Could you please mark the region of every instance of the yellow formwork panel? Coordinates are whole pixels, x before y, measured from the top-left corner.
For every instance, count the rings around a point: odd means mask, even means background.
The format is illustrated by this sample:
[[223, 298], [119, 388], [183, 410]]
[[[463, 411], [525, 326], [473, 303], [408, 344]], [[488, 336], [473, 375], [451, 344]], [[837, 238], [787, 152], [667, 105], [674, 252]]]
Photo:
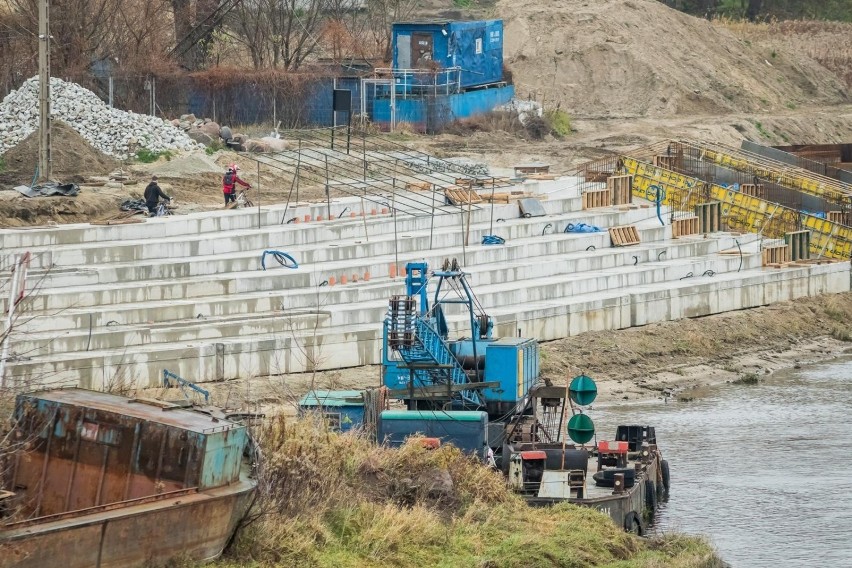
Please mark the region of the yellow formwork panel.
[[812, 195], [834, 199], [850, 198], [852, 192], [845, 192], [841, 188], [828, 186], [824, 182], [809, 177], [804, 173], [794, 172], [779, 168], [769, 168], [754, 164], [748, 160], [699, 146], [697, 146], [705, 160], [712, 162], [724, 167], [770, 180], [779, 185]]
[[787, 232], [799, 230], [800, 222], [803, 229], [811, 230], [810, 252], [830, 258], [849, 259], [852, 254], [852, 228], [807, 214], [761, 199], [642, 162], [624, 155], [620, 160], [623, 172], [634, 176], [633, 195], [654, 201], [659, 192], [663, 192], [662, 204], [687, 210], [706, 200], [720, 202], [721, 213], [729, 230], [760, 233], [769, 238], [783, 238]]

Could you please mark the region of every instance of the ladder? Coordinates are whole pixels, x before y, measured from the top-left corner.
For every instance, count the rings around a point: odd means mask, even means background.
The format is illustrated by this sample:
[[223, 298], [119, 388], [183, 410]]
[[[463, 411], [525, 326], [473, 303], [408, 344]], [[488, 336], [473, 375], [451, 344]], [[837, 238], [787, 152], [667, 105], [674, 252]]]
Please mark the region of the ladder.
[[[395, 348], [411, 370], [415, 385], [439, 385], [443, 384], [464, 385], [469, 382], [466, 372], [427, 317], [416, 317], [412, 319], [399, 312], [396, 317], [390, 317], [389, 347]], [[476, 390], [461, 390], [459, 394], [465, 406], [481, 407], [482, 401]]]

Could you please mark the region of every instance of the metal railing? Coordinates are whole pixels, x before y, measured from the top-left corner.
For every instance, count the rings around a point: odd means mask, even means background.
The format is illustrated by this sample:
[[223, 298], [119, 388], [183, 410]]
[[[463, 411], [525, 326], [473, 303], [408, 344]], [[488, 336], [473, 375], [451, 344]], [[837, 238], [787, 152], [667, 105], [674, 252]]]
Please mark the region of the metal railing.
[[410, 96], [435, 95], [457, 93], [461, 91], [461, 67], [446, 67], [448, 68], [425, 69], [391, 68], [375, 68], [374, 73], [374, 78], [393, 78], [393, 88], [397, 97], [406, 98]]

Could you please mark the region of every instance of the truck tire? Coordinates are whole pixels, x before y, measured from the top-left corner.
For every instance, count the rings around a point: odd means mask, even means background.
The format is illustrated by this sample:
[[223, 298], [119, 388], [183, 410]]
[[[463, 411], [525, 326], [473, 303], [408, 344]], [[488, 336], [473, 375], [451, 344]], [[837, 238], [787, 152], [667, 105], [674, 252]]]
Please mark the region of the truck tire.
[[625, 515], [623, 527], [626, 532], [639, 536], [644, 536], [645, 531], [640, 517], [634, 510]]
[[670, 490], [670, 473], [669, 464], [666, 459], [661, 461], [661, 467], [662, 483], [666, 494], [668, 494]]
[[657, 504], [657, 489], [654, 482], [647, 478], [644, 483], [645, 497], [645, 503], [646, 507], [650, 512], [650, 516], [653, 517], [655, 513]]

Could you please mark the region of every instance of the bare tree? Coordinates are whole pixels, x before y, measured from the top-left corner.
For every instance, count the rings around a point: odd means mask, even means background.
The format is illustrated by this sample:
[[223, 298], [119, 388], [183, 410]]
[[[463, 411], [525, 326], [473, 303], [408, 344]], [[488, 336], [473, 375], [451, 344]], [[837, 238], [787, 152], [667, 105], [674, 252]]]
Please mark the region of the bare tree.
[[[119, 0], [52, 0], [50, 8], [50, 29], [52, 38], [51, 63], [54, 68], [66, 72], [74, 72], [87, 68], [91, 61], [110, 55], [116, 40], [116, 31], [120, 26], [116, 24]], [[10, 7], [20, 16], [23, 32], [30, 40], [33, 50], [37, 45], [39, 0], [9, 0]]]
[[382, 57], [387, 61], [392, 59], [391, 47], [391, 23], [409, 19], [420, 4], [419, 0], [367, 0], [366, 15], [367, 20], [368, 36], [372, 44], [370, 50], [376, 55]]
[[327, 50], [337, 62], [352, 57], [368, 57], [373, 55], [366, 37], [368, 36], [366, 11], [362, 9], [364, 2], [360, 0], [327, 0], [327, 4], [322, 34], [323, 43]]
[[234, 25], [238, 38], [248, 49], [255, 68], [269, 67], [290, 70], [297, 70], [306, 59], [314, 53], [318, 46], [325, 12], [329, 0], [243, 0], [238, 8], [234, 10]]

